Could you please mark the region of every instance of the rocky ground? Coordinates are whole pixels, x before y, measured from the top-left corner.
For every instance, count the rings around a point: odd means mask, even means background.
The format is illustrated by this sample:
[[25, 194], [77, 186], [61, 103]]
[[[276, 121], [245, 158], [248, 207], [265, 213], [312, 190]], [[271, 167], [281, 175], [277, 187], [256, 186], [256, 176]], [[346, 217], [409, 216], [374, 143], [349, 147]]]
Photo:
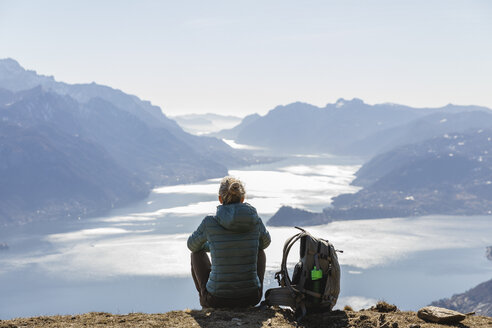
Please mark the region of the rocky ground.
[[191, 327], [214, 328], [236, 327], [263, 328], [273, 327], [284, 328], [298, 327], [311, 328], [329, 327], [336, 328], [442, 328], [450, 327], [469, 328], [492, 328], [492, 317], [470, 315], [462, 322], [451, 326], [426, 322], [418, 318], [415, 312], [405, 312], [389, 307], [376, 307], [367, 310], [355, 311], [348, 310], [308, 315], [300, 322], [296, 321], [291, 311], [278, 308], [263, 309], [257, 308], [230, 310], [196, 310], [174, 311], [161, 314], [153, 314], [133, 313], [126, 315], [115, 315], [108, 313], [96, 312], [79, 315], [57, 316], [48, 316], [32, 318], [23, 318], [0, 321], [0, 328], [42, 327], [40, 328], [53, 327], [163, 327], [186, 328]]

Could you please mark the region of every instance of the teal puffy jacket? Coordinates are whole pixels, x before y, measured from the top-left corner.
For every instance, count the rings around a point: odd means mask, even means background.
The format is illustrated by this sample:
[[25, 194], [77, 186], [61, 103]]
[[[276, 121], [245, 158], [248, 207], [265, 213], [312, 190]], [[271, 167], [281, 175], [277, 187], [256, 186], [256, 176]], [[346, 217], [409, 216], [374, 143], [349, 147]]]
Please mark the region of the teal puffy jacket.
[[206, 216], [199, 227], [188, 239], [188, 247], [193, 253], [203, 250], [210, 251], [212, 260], [212, 269], [206, 287], [211, 294], [219, 297], [230, 298], [248, 297], [257, 293], [261, 285], [257, 273], [257, 258], [259, 249], [265, 249], [271, 242], [270, 236], [266, 229], [255, 208], [246, 202], [217, 206], [216, 216]]

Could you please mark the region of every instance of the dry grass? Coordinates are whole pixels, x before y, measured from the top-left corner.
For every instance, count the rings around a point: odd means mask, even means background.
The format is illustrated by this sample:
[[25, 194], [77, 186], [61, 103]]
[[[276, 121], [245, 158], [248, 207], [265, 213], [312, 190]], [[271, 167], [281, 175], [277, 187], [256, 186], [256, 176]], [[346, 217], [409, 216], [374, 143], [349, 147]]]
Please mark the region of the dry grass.
[[394, 312], [398, 310], [397, 306], [395, 305], [390, 304], [384, 301], [378, 301], [376, 305], [377, 306], [371, 307], [371, 310], [376, 310], [374, 311], [385, 313]]
[[338, 311], [309, 315], [300, 323], [296, 322], [294, 317], [290, 311], [277, 308], [273, 308], [264, 310], [257, 308], [230, 310], [196, 310], [174, 311], [161, 314], [153, 314], [133, 313], [126, 315], [115, 315], [107, 313], [95, 312], [77, 315], [24, 318], [0, 321], [0, 328], [37, 327], [41, 328], [54, 327], [71, 327], [75, 328], [88, 327], [161, 327], [186, 328], [192, 327], [213, 328], [240, 327], [255, 328], [265, 327], [291, 328], [295, 327], [312, 328], [328, 327], [337, 328], [442, 328], [450, 327], [463, 328], [492, 328], [492, 317], [469, 316], [460, 324], [453, 326], [448, 326], [440, 324], [427, 323], [418, 318], [415, 312], [402, 312], [397, 310], [389, 312], [380, 312], [375, 308], [356, 312], [352, 311]]

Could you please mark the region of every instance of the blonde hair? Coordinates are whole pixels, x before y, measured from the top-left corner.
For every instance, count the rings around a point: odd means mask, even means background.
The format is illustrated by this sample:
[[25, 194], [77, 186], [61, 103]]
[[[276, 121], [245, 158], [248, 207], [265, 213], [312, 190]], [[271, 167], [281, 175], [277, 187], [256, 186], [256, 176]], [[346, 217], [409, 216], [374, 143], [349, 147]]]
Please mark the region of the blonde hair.
[[224, 205], [241, 202], [241, 200], [245, 195], [245, 191], [243, 183], [238, 179], [231, 176], [225, 176], [221, 181], [219, 189], [219, 195], [222, 199]]

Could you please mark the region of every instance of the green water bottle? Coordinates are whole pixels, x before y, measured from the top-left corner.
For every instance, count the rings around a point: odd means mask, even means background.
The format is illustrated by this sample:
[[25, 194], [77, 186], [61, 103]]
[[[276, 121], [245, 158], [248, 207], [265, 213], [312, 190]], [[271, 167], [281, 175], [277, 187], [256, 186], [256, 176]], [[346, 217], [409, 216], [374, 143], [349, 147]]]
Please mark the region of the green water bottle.
[[[314, 292], [321, 294], [321, 281], [323, 274], [321, 269], [317, 269], [315, 265], [312, 271], [311, 269], [312, 290]], [[313, 303], [320, 303], [321, 299], [317, 297], [313, 297]]]

